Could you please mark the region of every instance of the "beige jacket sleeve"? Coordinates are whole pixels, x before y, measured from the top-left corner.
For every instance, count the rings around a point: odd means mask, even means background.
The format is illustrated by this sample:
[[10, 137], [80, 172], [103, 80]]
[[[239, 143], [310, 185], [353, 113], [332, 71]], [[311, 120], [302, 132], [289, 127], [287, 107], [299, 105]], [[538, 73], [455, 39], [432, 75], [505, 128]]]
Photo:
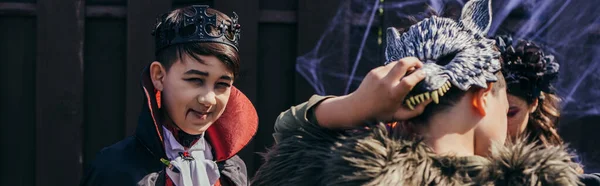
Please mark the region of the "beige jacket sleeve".
[[308, 101], [298, 105], [294, 106], [280, 114], [277, 119], [274, 126], [274, 132], [273, 136], [276, 143], [279, 143], [281, 140], [290, 136], [290, 134], [299, 131], [307, 131], [305, 130], [307, 127], [316, 128], [320, 128], [320, 127], [314, 113], [314, 107], [326, 99], [330, 98], [335, 96], [325, 96], [313, 95]]

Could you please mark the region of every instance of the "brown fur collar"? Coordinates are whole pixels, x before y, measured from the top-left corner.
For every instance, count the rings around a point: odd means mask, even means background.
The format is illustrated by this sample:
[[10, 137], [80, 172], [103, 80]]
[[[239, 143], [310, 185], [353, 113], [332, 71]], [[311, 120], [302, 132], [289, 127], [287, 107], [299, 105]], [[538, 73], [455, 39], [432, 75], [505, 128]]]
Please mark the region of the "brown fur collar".
[[433, 185], [578, 185], [577, 173], [570, 162], [571, 157], [566, 151], [564, 147], [556, 147], [544, 148], [521, 142], [506, 146], [498, 145], [493, 147], [491, 156], [487, 158], [477, 156], [469, 157], [441, 156], [434, 154], [432, 150], [419, 141], [391, 139], [383, 126], [378, 126], [370, 129], [366, 132], [349, 136], [341, 135], [337, 136], [331, 135], [331, 131], [315, 128], [300, 130], [294, 136], [285, 139], [264, 154], [266, 162], [259, 170], [253, 181], [253, 185]]

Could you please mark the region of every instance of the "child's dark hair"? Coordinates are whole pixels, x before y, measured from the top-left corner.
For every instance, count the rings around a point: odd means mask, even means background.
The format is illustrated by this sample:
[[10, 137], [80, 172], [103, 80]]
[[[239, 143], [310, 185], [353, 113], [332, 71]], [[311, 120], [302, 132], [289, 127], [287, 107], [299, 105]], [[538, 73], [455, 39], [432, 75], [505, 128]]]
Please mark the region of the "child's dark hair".
[[[231, 46], [222, 43], [206, 42], [192, 42], [190, 43], [176, 44], [163, 49], [155, 53], [155, 60], [159, 62], [168, 70], [174, 62], [182, 59], [183, 55], [187, 55], [201, 62], [197, 55], [208, 55], [216, 57], [225, 64], [228, 69], [232, 71], [234, 77], [237, 77], [239, 70], [240, 58], [237, 50]], [[189, 13], [194, 11], [193, 7], [190, 6], [174, 10], [168, 13], [166, 21], [171, 23], [162, 23], [165, 24], [178, 24], [183, 21], [184, 14]], [[210, 15], [216, 15], [217, 21], [218, 23], [222, 21], [231, 21], [230, 17], [214, 9], [208, 8], [206, 12]], [[210, 31], [208, 32], [214, 35], [218, 35], [219, 31], [214, 27], [209, 27]]]

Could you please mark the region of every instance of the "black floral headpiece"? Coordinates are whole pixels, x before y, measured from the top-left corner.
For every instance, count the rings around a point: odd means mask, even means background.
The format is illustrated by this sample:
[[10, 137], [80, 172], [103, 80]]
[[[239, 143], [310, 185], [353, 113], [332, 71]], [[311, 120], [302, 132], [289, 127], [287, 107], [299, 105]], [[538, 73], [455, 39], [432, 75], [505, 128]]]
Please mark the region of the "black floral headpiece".
[[504, 35], [496, 37], [498, 47], [501, 53], [504, 64], [502, 71], [506, 80], [508, 88], [508, 93], [524, 98], [529, 102], [533, 101], [535, 99], [544, 99], [540, 92], [554, 93], [554, 88], [551, 83], [557, 78], [560, 66], [555, 60], [554, 56], [545, 54], [541, 47], [530, 41], [520, 40], [513, 47], [513, 40], [511, 36]]

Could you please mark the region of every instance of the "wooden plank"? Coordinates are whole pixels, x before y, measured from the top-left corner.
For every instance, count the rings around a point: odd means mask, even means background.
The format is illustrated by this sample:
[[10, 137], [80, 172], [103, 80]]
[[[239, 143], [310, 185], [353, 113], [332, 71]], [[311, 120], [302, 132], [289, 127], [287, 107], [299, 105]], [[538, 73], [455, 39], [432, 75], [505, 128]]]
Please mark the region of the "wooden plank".
[[[85, 16], [93, 18], [126, 18], [127, 14], [127, 7], [122, 5], [87, 5], [85, 8]], [[283, 23], [292, 24], [297, 22], [296, 15], [296, 11], [290, 10], [261, 10], [259, 13], [259, 22], [264, 23]], [[0, 3], [0, 15], [21, 16], [36, 16], [36, 5], [32, 3]], [[176, 4], [173, 6], [181, 7], [190, 5], [195, 4], [209, 4], [211, 3], [183, 2], [180, 4]], [[364, 20], [358, 20], [353, 24], [363, 24]]]
[[85, 82], [84, 89], [85, 110], [84, 143], [83, 149], [84, 155], [84, 166], [89, 164], [101, 149], [123, 139], [124, 137], [125, 106], [123, 104], [125, 101], [125, 86], [126, 40], [126, 24], [125, 19], [106, 19], [86, 18], [85, 43], [85, 66], [86, 72], [83, 77]]
[[294, 11], [298, 9], [298, 3], [295, 1], [291, 1], [271, 0], [259, 0], [259, 6], [261, 10], [283, 10], [287, 11], [294, 10]]
[[173, 5], [172, 7], [173, 9], [180, 8], [193, 5], [208, 5], [209, 7], [213, 7], [213, 0], [173, 0]]
[[[258, 130], [255, 138], [254, 149], [255, 152], [263, 152], [274, 144], [274, 140], [272, 136], [275, 118], [283, 111], [289, 108], [294, 102], [294, 81], [296, 54], [296, 35], [297, 9], [297, 2], [293, 1], [267, 0], [260, 0], [260, 9], [258, 40], [257, 60], [258, 69], [257, 98], [259, 107], [257, 109], [258, 113], [261, 118]], [[255, 155], [252, 160], [254, 164], [254, 169], [250, 170], [252, 176], [257, 169], [259, 168], [263, 161], [263, 157]]]
[[36, 13], [36, 5], [32, 3], [22, 3], [4, 2], [0, 2], [0, 15], [22, 16], [34, 16]]
[[36, 154], [35, 143], [35, 117], [31, 115], [35, 110], [35, 61], [36, 40], [35, 33], [35, 18], [31, 17], [0, 17], [0, 28], [12, 28], [10, 29], [0, 29], [0, 84], [4, 87], [0, 93], [0, 149], [3, 149], [0, 157], [0, 185], [34, 185], [35, 181], [32, 177], [35, 173], [35, 158]]
[[22, 3], [34, 3], [37, 1], [35, 0], [0, 0], [0, 2], [7, 2]]
[[37, 55], [36, 78], [36, 166], [35, 173], [36, 185], [77, 185], [82, 175], [82, 156], [83, 100], [83, 46], [84, 40], [83, 36], [84, 22], [84, 0], [55, 1], [51, 0], [37, 0]]
[[143, 94], [140, 83], [140, 76], [143, 69], [146, 65], [154, 61], [154, 41], [151, 32], [156, 22], [156, 17], [161, 14], [169, 11], [172, 3], [171, 0], [128, 0], [127, 7], [127, 51], [126, 78], [126, 88], [125, 131], [126, 135], [132, 135], [137, 125], [138, 116], [142, 106]]
[[[320, 0], [298, 0], [297, 27], [298, 31], [297, 32], [298, 36], [297, 39], [298, 43], [297, 52], [297, 56], [301, 56], [312, 50], [323, 33], [328, 26], [340, 5], [341, 0], [324, 1]], [[313, 88], [309, 84], [302, 76], [295, 72], [296, 81], [295, 79], [295, 104], [307, 101], [315, 92]]]
[[[243, 1], [235, 0], [219, 0], [214, 2], [214, 8], [226, 14], [231, 16], [234, 11], [238, 14], [242, 32], [239, 49], [240, 49], [241, 66], [239, 78], [235, 79], [235, 86], [245, 93], [255, 106], [260, 106], [257, 102], [257, 53], [258, 23], [259, 5], [258, 0], [247, 0]], [[256, 155], [254, 147], [254, 139], [239, 154], [242, 159], [245, 160], [249, 175], [253, 175], [258, 165], [253, 160]], [[259, 118], [259, 121], [267, 120], [272, 121], [274, 118]]]
[[295, 11], [291, 11], [271, 10], [261, 10], [260, 13], [259, 21], [262, 23], [286, 23], [291, 24], [296, 23], [297, 20]]
[[100, 5], [91, 5], [86, 7], [86, 17], [103, 18], [125, 18], [127, 14], [127, 8], [124, 6], [118, 6], [110, 5], [112, 6]]
[[[294, 102], [294, 76], [290, 74], [295, 74], [296, 44], [296, 25], [282, 24], [261, 24], [259, 27], [259, 34], [258, 38], [261, 42], [258, 43], [258, 76], [259, 80], [258, 85], [258, 100], [259, 102], [258, 113], [261, 118], [260, 123], [255, 139], [255, 152], [265, 152], [265, 150], [273, 145], [274, 140], [272, 136], [273, 130], [273, 126], [278, 115], [283, 111], [288, 109]], [[255, 156], [254, 159], [255, 164], [262, 163], [263, 159], [261, 156]]]
[[89, 5], [126, 5], [127, 1], [128, 0], [86, 0], [86, 4]]
[[[86, 17], [97, 17], [118, 18], [122, 18], [126, 16], [126, 6], [110, 5], [90, 5], [85, 7], [86, 11], [85, 10]], [[30, 3], [0, 3], [0, 15], [21, 16], [35, 16], [37, 13], [36, 4]]]

